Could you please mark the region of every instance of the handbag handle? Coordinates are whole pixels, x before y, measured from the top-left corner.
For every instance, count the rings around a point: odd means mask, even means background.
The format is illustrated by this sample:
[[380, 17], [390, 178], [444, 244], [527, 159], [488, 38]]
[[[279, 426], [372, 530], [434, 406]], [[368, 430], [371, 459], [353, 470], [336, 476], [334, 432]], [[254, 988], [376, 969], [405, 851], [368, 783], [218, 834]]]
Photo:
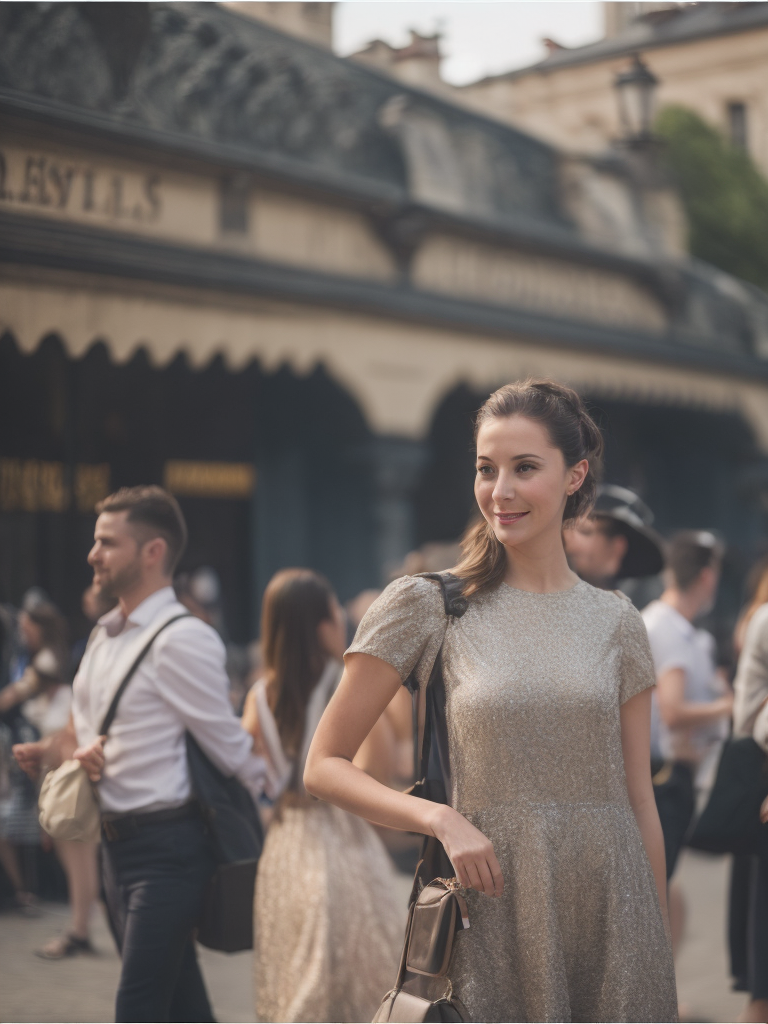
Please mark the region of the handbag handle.
[[126, 688], [146, 655], [159, 635], [170, 625], [182, 619], [193, 617], [190, 613], [186, 612], [174, 616], [162, 624], [155, 632], [140, 651], [122, 680], [114, 695], [101, 725], [99, 736], [106, 735], [114, 720], [120, 700]]

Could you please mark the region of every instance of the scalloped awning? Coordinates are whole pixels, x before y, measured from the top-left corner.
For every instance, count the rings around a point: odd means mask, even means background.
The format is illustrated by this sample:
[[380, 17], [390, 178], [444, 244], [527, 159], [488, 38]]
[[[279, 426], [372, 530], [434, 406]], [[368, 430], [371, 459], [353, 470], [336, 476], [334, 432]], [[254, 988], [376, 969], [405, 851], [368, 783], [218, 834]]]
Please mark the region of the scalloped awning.
[[307, 374], [320, 363], [355, 397], [374, 432], [417, 438], [425, 436], [441, 398], [462, 381], [481, 391], [529, 374], [545, 374], [564, 379], [592, 394], [737, 412], [749, 422], [762, 449], [768, 453], [768, 378], [750, 381], [741, 375], [669, 364], [551, 344], [526, 335], [497, 337], [360, 313], [230, 295], [192, 297], [187, 289], [135, 287], [129, 283], [89, 280], [83, 275], [66, 284], [40, 273], [34, 279], [0, 280], [0, 330], [10, 332], [23, 352], [33, 352], [45, 336], [57, 335], [73, 358], [82, 357], [97, 341], [105, 344], [116, 363], [126, 362], [141, 348], [158, 367], [183, 352], [192, 365], [201, 369], [220, 354], [233, 372], [256, 360], [268, 371], [287, 364], [298, 374]]

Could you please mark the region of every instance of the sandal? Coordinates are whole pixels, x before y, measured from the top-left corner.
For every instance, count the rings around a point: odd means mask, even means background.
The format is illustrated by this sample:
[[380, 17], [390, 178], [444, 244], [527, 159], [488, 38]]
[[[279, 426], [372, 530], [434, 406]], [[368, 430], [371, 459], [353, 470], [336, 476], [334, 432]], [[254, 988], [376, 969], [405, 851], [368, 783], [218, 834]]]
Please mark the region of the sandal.
[[66, 933], [60, 937], [53, 939], [40, 949], [36, 950], [35, 954], [43, 959], [56, 960], [83, 954], [93, 954], [95, 951], [88, 938], [81, 938], [70, 933]]

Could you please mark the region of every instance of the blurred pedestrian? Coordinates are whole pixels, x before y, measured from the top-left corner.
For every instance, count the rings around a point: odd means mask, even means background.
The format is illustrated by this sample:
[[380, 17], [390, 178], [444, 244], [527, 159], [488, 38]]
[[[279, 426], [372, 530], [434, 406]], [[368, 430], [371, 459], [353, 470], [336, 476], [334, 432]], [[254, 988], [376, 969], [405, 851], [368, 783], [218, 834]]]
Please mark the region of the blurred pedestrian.
[[[215, 865], [212, 847], [191, 790], [185, 735], [189, 731], [212, 762], [227, 775], [236, 775], [257, 797], [268, 775], [264, 760], [252, 754], [252, 743], [228, 705], [223, 645], [213, 629], [185, 613], [171, 586], [173, 570], [186, 543], [186, 525], [176, 500], [159, 487], [134, 487], [119, 491], [98, 504], [94, 545], [87, 559], [94, 570], [94, 583], [119, 605], [101, 619], [75, 679], [73, 713], [67, 729], [35, 744], [22, 745], [13, 752], [27, 772], [37, 771], [43, 761], [52, 767], [70, 755], [80, 761], [97, 787], [102, 814], [102, 876], [111, 925], [123, 958], [116, 1003], [116, 1021], [213, 1021], [213, 1014], [195, 953], [194, 930]], [[98, 727], [117, 687], [138, 654], [158, 634], [124, 692], [108, 737], [98, 736]], [[158, 631], [183, 613], [185, 617]]]
[[[734, 736], [752, 736], [764, 751], [768, 754], [768, 601], [746, 609], [748, 619], [734, 684]], [[747, 986], [751, 998], [740, 1020], [747, 1022], [765, 1022], [768, 1018], [768, 834], [768, 829], [762, 828], [754, 872], [751, 881], [747, 944]], [[761, 808], [761, 821], [768, 824], [768, 799]]]
[[0, 755], [5, 763], [6, 794], [0, 801], [0, 860], [14, 889], [16, 903], [21, 909], [33, 907], [35, 900], [26, 887], [20, 851], [40, 846], [36, 786], [20, 769], [11, 754], [14, 743], [34, 741], [51, 725], [54, 730], [67, 722], [71, 697], [68, 677], [69, 661], [65, 619], [48, 598], [36, 590], [26, 595], [18, 617], [19, 653], [15, 664], [18, 677], [0, 690]]
[[655, 576], [663, 570], [662, 540], [652, 527], [654, 517], [647, 505], [631, 489], [610, 484], [598, 485], [594, 508], [589, 515], [580, 517], [564, 529], [564, 542], [569, 564], [582, 579], [600, 589], [612, 590], [618, 588], [622, 581], [644, 579]]
[[[621, 1020], [670, 1021], [677, 1018], [674, 973], [665, 925], [666, 893], [662, 837], [652, 793], [649, 765], [650, 688], [654, 685], [653, 667], [643, 621], [627, 599], [589, 586], [568, 568], [562, 540], [563, 521], [589, 512], [604, 442], [575, 391], [549, 380], [530, 380], [505, 386], [489, 397], [477, 416], [475, 495], [483, 518], [469, 530], [453, 579], [461, 582], [464, 600], [447, 616], [441, 587], [432, 579], [405, 576], [390, 585], [366, 615], [346, 656], [344, 677], [317, 730], [307, 762], [305, 781], [309, 791], [374, 821], [435, 837], [442, 845], [466, 894], [471, 927], [459, 933], [450, 964], [452, 991], [474, 1021]], [[397, 689], [408, 678], [425, 687], [440, 652], [451, 779], [448, 805], [392, 791], [356, 770], [351, 758]]]
[[403, 916], [395, 902], [394, 870], [379, 837], [367, 822], [308, 796], [302, 782], [307, 751], [318, 722], [338, 683], [347, 638], [343, 612], [327, 580], [310, 570], [294, 569], [281, 571], [270, 582], [264, 594], [261, 641], [266, 672], [249, 693], [243, 721], [282, 779], [286, 787], [269, 830], [258, 869], [254, 911], [256, 1020], [261, 1021], [369, 1021], [396, 975]]
[[[746, 853], [732, 856], [729, 887], [728, 929], [730, 964], [734, 991], [749, 991], [749, 923], [754, 873], [757, 869], [756, 858]], [[737, 660], [741, 655], [748, 626], [755, 612], [763, 605], [768, 603], [768, 559], [763, 558], [753, 568], [748, 577], [746, 588], [746, 600], [738, 618], [733, 634], [733, 650]]]
[[[71, 712], [72, 694], [69, 675], [69, 658], [66, 640], [66, 623], [60, 612], [52, 605], [41, 603], [21, 614], [21, 624], [32, 638], [32, 647], [40, 645], [20, 682], [0, 693], [0, 709], [7, 694], [18, 686], [27, 694], [20, 711], [43, 739], [66, 728]], [[53, 846], [66, 875], [71, 921], [68, 930], [36, 951], [43, 959], [58, 959], [94, 951], [90, 939], [90, 920], [98, 895], [97, 843], [93, 842], [77, 842], [54, 839]]]
[[[730, 688], [717, 668], [714, 636], [693, 624], [714, 607], [724, 550], [713, 534], [706, 531], [684, 531], [675, 535], [667, 546], [666, 587], [660, 598], [647, 606], [642, 614], [649, 635], [657, 683], [652, 710], [652, 770], [656, 803], [664, 837], [667, 877], [671, 881], [699, 799], [702, 804], [711, 785], [721, 747], [728, 733], [733, 700]], [[670, 924], [675, 955], [683, 938], [686, 909], [682, 891], [671, 883], [669, 896]]]

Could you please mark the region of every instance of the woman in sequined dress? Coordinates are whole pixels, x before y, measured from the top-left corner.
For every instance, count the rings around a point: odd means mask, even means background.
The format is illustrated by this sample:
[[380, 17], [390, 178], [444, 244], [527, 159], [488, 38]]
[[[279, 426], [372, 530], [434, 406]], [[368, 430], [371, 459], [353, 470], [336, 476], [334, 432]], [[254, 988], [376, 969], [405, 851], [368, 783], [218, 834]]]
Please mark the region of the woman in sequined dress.
[[279, 572], [268, 585], [263, 601], [262, 642], [266, 675], [254, 684], [246, 700], [242, 724], [252, 733], [261, 752], [270, 759], [284, 790], [269, 828], [259, 866], [255, 893], [254, 922], [256, 1021], [351, 1022], [370, 1020], [397, 967], [405, 910], [397, 904], [394, 868], [379, 836], [368, 823], [330, 804], [309, 798], [302, 784], [303, 767], [313, 732], [339, 681], [346, 638], [344, 615], [328, 582], [310, 570], [293, 569]]
[[[505, 386], [490, 397], [478, 414], [475, 494], [483, 518], [468, 532], [455, 574], [463, 579], [468, 606], [462, 617], [446, 617], [439, 585], [429, 579], [405, 576], [389, 586], [365, 616], [346, 655], [344, 675], [314, 737], [305, 774], [306, 787], [317, 796], [375, 822], [439, 838], [467, 892], [471, 927], [457, 935], [449, 971], [454, 993], [473, 1021], [675, 1021], [677, 1010], [674, 972], [668, 935], [664, 849], [650, 776], [650, 699], [654, 673], [645, 627], [629, 601], [580, 581], [568, 567], [562, 543], [562, 522], [587, 513], [593, 500], [603, 440], [575, 391], [551, 381], [535, 380]], [[450, 806], [390, 791], [360, 773], [352, 763], [357, 748], [398, 687], [412, 672], [423, 687], [441, 649], [452, 786]]]

